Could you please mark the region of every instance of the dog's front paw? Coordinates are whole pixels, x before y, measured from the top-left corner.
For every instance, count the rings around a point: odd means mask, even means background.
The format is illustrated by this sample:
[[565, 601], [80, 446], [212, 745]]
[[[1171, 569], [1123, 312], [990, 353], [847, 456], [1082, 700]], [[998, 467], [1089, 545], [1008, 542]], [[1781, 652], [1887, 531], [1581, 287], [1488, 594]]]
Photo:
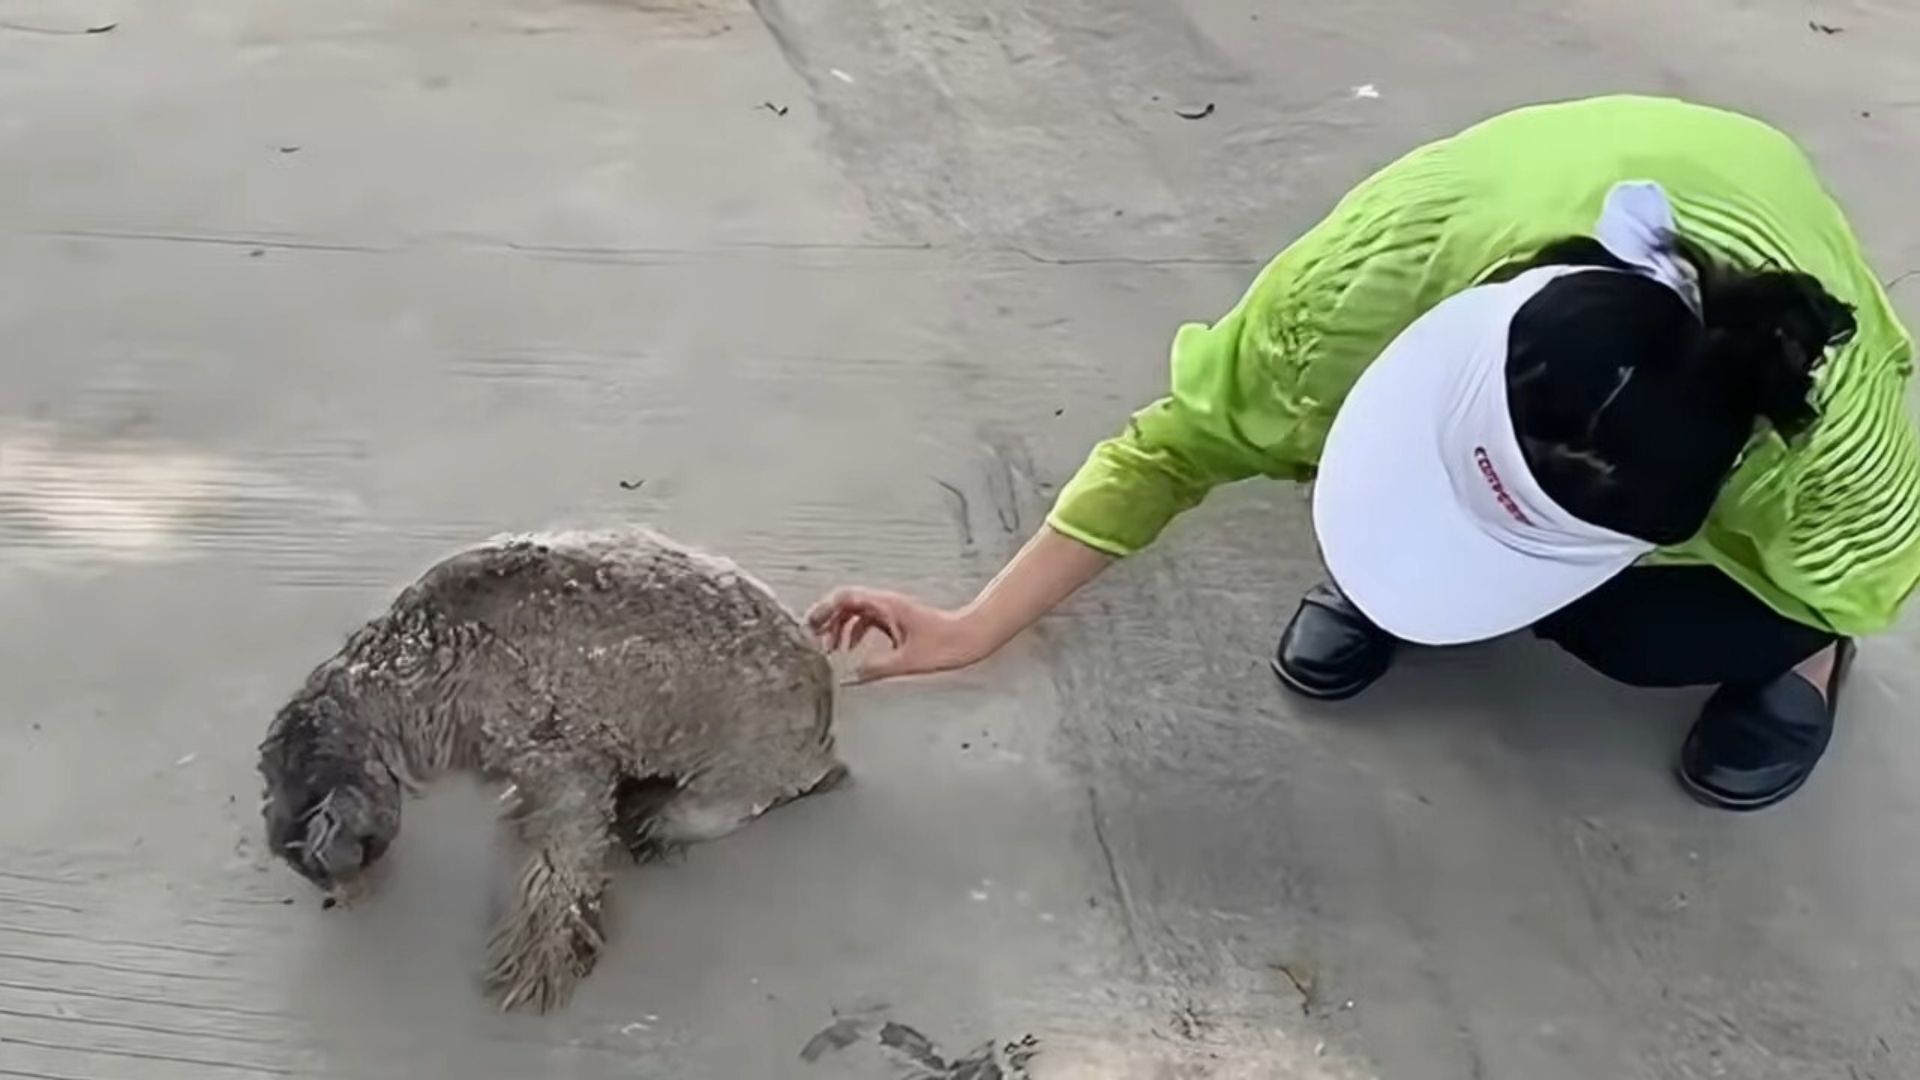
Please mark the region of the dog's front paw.
[[592, 971], [603, 945], [598, 897], [562, 897], [538, 894], [524, 897], [521, 908], [490, 938], [487, 986], [503, 1011], [525, 1007], [542, 1013], [566, 1004], [580, 981]]

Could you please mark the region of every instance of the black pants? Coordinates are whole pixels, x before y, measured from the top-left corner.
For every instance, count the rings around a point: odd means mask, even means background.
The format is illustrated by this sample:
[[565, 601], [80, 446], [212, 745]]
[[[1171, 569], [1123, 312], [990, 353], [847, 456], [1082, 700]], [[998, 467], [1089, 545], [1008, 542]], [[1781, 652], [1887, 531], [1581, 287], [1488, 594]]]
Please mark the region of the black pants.
[[1779, 615], [1727, 575], [1712, 567], [1682, 566], [1632, 568], [1533, 627], [1537, 636], [1556, 643], [1600, 673], [1618, 682], [1641, 687], [1678, 687], [1728, 684], [1748, 686], [1770, 681], [1837, 640], [1833, 635]]

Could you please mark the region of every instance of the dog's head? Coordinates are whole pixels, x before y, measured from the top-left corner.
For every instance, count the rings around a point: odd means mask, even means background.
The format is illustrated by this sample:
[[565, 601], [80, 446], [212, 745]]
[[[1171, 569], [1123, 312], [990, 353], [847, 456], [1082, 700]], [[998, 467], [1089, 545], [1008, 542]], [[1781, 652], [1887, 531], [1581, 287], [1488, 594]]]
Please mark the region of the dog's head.
[[399, 830], [403, 785], [372, 746], [369, 733], [357, 726], [351, 714], [323, 696], [295, 701], [280, 712], [262, 746], [260, 768], [267, 785], [263, 810], [269, 847], [315, 886], [336, 893], [351, 890], [368, 868], [384, 855]]

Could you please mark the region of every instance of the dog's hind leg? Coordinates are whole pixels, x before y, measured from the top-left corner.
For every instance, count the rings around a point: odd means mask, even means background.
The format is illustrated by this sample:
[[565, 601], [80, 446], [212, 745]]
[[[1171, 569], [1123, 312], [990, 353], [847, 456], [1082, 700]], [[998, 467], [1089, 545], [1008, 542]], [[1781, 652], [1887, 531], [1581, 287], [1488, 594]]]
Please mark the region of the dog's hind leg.
[[513, 770], [520, 802], [516, 816], [521, 835], [534, 849], [519, 877], [512, 909], [490, 938], [487, 982], [504, 1010], [524, 1006], [543, 1012], [565, 1003], [580, 980], [592, 971], [603, 944], [601, 909], [608, 882], [608, 860], [614, 848], [614, 771], [595, 762], [557, 759], [536, 753]]
[[709, 841], [728, 835], [764, 813], [802, 797], [831, 790], [845, 781], [849, 771], [828, 751], [791, 755], [767, 767], [761, 762], [731, 762], [694, 774], [652, 817], [652, 836], [669, 847]]

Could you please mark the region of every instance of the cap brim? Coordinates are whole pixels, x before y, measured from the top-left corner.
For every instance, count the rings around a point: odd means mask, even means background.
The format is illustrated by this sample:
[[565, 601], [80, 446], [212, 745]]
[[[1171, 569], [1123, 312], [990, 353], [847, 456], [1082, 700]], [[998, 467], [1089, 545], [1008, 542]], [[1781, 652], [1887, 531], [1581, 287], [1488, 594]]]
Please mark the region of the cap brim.
[[1488, 640], [1527, 627], [1601, 585], [1636, 561], [1631, 554], [1602, 560], [1563, 561], [1531, 555], [1502, 542], [1477, 521], [1456, 495], [1441, 450], [1441, 425], [1458, 364], [1504, 364], [1512, 300], [1497, 286], [1472, 289], [1441, 304], [1410, 327], [1361, 375], [1335, 418], [1323, 453], [1313, 501], [1313, 520], [1324, 560], [1335, 583], [1372, 621], [1397, 638], [1422, 645], [1449, 645]]

